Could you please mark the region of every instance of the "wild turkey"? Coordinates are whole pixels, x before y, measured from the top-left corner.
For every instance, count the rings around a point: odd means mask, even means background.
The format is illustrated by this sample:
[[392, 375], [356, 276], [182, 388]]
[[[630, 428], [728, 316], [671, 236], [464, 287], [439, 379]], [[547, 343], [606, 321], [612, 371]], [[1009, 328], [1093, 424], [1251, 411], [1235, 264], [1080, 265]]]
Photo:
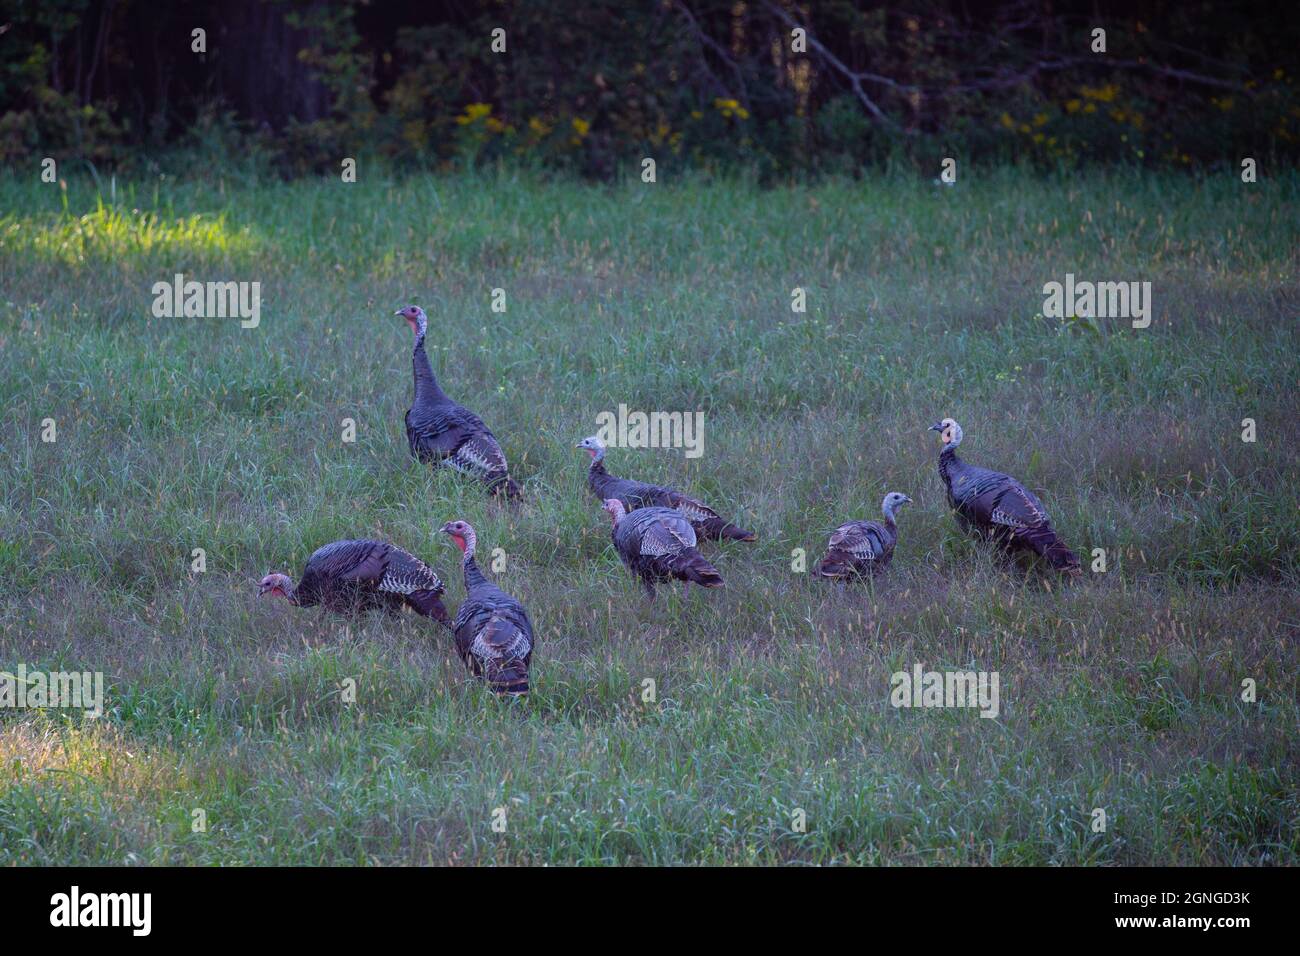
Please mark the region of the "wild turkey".
[[284, 573], [270, 573], [260, 581], [259, 596], [269, 594], [286, 598], [292, 605], [305, 607], [321, 605], [332, 611], [344, 613], [381, 608], [394, 613], [405, 605], [450, 627], [450, 618], [441, 600], [444, 586], [437, 574], [422, 561], [400, 547], [376, 540], [339, 540], [321, 547], [309, 557], [297, 587]]
[[827, 552], [814, 570], [817, 575], [830, 578], [843, 578], [876, 574], [884, 570], [890, 563], [897, 540], [896, 509], [912, 500], [907, 495], [897, 492], [889, 492], [882, 501], [883, 522], [858, 520], [845, 523], [835, 530], [830, 537]]
[[724, 583], [720, 573], [696, 551], [696, 535], [690, 522], [677, 510], [656, 506], [642, 507], [628, 514], [619, 498], [612, 498], [604, 501], [604, 508], [611, 516], [613, 541], [623, 563], [641, 579], [651, 599], [655, 596], [654, 583], [675, 578], [684, 582], [687, 594], [692, 581], [706, 588], [722, 587]]
[[520, 496], [519, 487], [509, 475], [505, 456], [496, 438], [479, 417], [451, 399], [442, 391], [434, 375], [424, 346], [427, 329], [427, 316], [419, 306], [408, 306], [394, 314], [403, 316], [416, 336], [413, 351], [414, 397], [404, 419], [410, 452], [417, 460], [448, 466], [482, 480], [493, 494], [515, 499]]
[[476, 532], [466, 521], [458, 520], [444, 524], [440, 530], [451, 537], [463, 553], [464, 580], [467, 593], [452, 625], [457, 651], [472, 673], [485, 681], [496, 694], [516, 697], [529, 693], [529, 668], [534, 644], [533, 629], [527, 613], [520, 603], [487, 580], [475, 562]]
[[650, 506], [675, 509], [683, 514], [690, 522], [698, 537], [713, 540], [756, 541], [756, 535], [727, 521], [706, 505], [675, 490], [638, 481], [609, 475], [604, 466], [605, 446], [597, 436], [591, 436], [578, 443], [576, 447], [587, 450], [591, 458], [588, 476], [588, 485], [597, 498], [603, 501], [613, 498], [620, 500], [628, 512]]
[[1042, 504], [1021, 483], [1007, 475], [968, 464], [957, 456], [956, 449], [963, 439], [962, 429], [954, 419], [946, 418], [929, 428], [939, 432], [943, 445], [939, 460], [939, 473], [947, 489], [948, 500], [963, 530], [982, 538], [995, 541], [1010, 550], [1031, 550], [1047, 560], [1053, 568], [1074, 575], [1081, 574], [1079, 559], [1058, 537]]

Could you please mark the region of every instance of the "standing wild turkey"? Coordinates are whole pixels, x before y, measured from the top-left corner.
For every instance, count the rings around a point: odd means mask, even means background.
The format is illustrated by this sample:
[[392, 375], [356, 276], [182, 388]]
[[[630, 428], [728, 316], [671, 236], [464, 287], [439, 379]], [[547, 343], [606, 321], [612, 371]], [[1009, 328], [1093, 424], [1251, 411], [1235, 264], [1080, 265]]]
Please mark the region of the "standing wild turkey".
[[650, 506], [675, 509], [689, 520], [698, 537], [713, 540], [756, 541], [756, 535], [727, 521], [706, 505], [675, 490], [638, 481], [609, 475], [604, 466], [605, 446], [597, 436], [591, 436], [578, 443], [576, 447], [587, 450], [591, 457], [587, 484], [600, 501], [615, 498], [622, 502], [627, 512]]
[[403, 316], [416, 336], [413, 352], [414, 399], [404, 418], [410, 453], [419, 460], [448, 466], [481, 479], [495, 495], [504, 494], [511, 499], [520, 497], [519, 487], [509, 475], [505, 456], [496, 438], [479, 417], [448, 397], [437, 383], [424, 345], [427, 329], [427, 316], [419, 306], [409, 306], [394, 313]]
[[309, 557], [297, 587], [284, 573], [270, 573], [260, 581], [259, 595], [270, 594], [286, 598], [294, 606], [321, 606], [342, 613], [378, 608], [395, 612], [405, 605], [450, 627], [450, 618], [441, 600], [444, 584], [433, 570], [409, 552], [388, 543], [372, 540], [339, 540], [321, 547]]
[[691, 581], [708, 588], [722, 587], [724, 583], [720, 573], [696, 551], [696, 535], [690, 522], [677, 510], [652, 505], [627, 513], [620, 499], [612, 498], [604, 502], [605, 509], [611, 516], [613, 541], [623, 563], [641, 579], [651, 599], [655, 596], [654, 583], [675, 578], [684, 582], [688, 594]]
[[827, 552], [814, 570], [817, 575], [830, 578], [844, 578], [863, 575], [873, 575], [882, 571], [889, 565], [897, 540], [896, 511], [902, 504], [911, 502], [910, 496], [897, 492], [889, 492], [884, 498], [881, 506], [885, 521], [850, 521], [837, 528], [830, 537]]
[[529, 693], [529, 667], [534, 644], [532, 625], [522, 604], [486, 579], [475, 562], [476, 532], [466, 521], [456, 520], [443, 525], [440, 531], [450, 536], [463, 553], [464, 580], [467, 593], [452, 625], [458, 653], [474, 675], [485, 680], [491, 689], [499, 695], [521, 696]]
[[947, 489], [948, 499], [962, 528], [978, 537], [997, 542], [1009, 550], [1031, 550], [1046, 559], [1055, 569], [1076, 575], [1081, 573], [1079, 559], [1058, 537], [1041, 503], [1021, 483], [1007, 475], [968, 464], [957, 456], [956, 449], [963, 439], [962, 429], [954, 419], [946, 418], [929, 428], [939, 432], [943, 445], [939, 460], [939, 473]]

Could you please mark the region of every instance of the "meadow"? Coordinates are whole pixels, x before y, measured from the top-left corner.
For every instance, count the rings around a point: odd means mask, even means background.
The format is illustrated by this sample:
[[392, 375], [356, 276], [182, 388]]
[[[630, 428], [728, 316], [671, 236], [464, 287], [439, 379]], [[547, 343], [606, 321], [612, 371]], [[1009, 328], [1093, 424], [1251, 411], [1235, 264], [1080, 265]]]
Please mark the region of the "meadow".
[[[1300, 861], [1298, 385], [1300, 177], [1117, 171], [1043, 176], [1012, 168], [964, 171], [952, 189], [902, 171], [774, 189], [702, 177], [597, 185], [505, 172], [280, 182], [215, 166], [182, 176], [108, 182], [69, 170], [65, 188], [9, 172], [0, 182], [0, 668], [103, 671], [107, 713], [97, 721], [63, 710], [0, 710], [0, 864], [1294, 864]], [[256, 597], [256, 580], [271, 569], [298, 575], [312, 549], [337, 537], [382, 536], [418, 553], [447, 579], [450, 607], [463, 596], [456, 550], [436, 528], [459, 516], [477, 527], [481, 552], [504, 551], [496, 582], [525, 602], [539, 631], [529, 700], [505, 704], [469, 680], [447, 633], [421, 618], [340, 617]], [[692, 491], [760, 536], [756, 544], [704, 545], [728, 582], [720, 592], [665, 590], [652, 605], [619, 563], [575, 443], [619, 407], [705, 412], [704, 451], [609, 449], [610, 471]], [[964, 426], [963, 458], [1011, 473], [1037, 492], [1086, 571], [1076, 582], [1006, 562], [960, 533], [945, 503], [931, 423], [950, 415]], [[490, 500], [475, 483], [414, 463], [401, 424], [411, 396], [410, 332], [393, 311], [413, 301], [430, 313], [429, 352], [442, 385], [494, 428], [527, 495], [516, 508]], [[845, 588], [796, 571], [798, 548], [810, 567], [841, 520], [875, 517], [888, 490], [909, 493], [892, 568], [879, 580]], [[1079, 277], [1154, 284], [1151, 328], [1042, 318], [1044, 282]], [[1000, 673], [1000, 715], [890, 707], [890, 674], [920, 664]], [[152, 318], [153, 283], [188, 278], [261, 282], [261, 320]], [[791, 311], [794, 288], [807, 290], [807, 313]], [[505, 290], [506, 312], [491, 311], [491, 289]]]

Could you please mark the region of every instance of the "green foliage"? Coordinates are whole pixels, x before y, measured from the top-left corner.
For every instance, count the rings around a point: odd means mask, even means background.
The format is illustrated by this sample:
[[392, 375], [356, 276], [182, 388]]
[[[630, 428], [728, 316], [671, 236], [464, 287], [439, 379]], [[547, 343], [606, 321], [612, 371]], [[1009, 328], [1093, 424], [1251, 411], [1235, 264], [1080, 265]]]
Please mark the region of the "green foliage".
[[[1172, 10], [1163, 4], [1117, 5], [1104, 16], [1110, 45], [1105, 55], [1090, 53], [1078, 21], [1068, 14], [1010, 4], [972, 10], [949, 0], [930, 0], [903, 11], [836, 1], [803, 8], [713, 0], [665, 3], [568, 0], [542, 4], [513, 0], [408, 8], [349, 0], [332, 4], [236, 0], [215, 14], [196, 2], [158, 8], [141, 0], [62, 0], [49, 4], [4, 0], [7, 62], [0, 72], [0, 158], [17, 163], [49, 155], [136, 170], [179, 150], [185, 159], [218, 159], [199, 149], [218, 127], [227, 165], [256, 154], [284, 175], [336, 172], [342, 156], [383, 158], [400, 168], [545, 167], [612, 181], [650, 155], [665, 167], [752, 173], [766, 183], [810, 173], [850, 173], [900, 162], [934, 171], [938, 157], [1030, 163], [1047, 170], [1093, 164], [1156, 167], [1217, 166], [1248, 156], [1277, 165], [1295, 161], [1300, 134], [1296, 78], [1300, 27], [1263, 9]], [[178, 41], [198, 19], [212, 24], [208, 53], [198, 55]], [[808, 49], [795, 51], [791, 31], [796, 24], [807, 31]], [[230, 43], [234, 35], [265, 36], [261, 46]], [[495, 29], [505, 30], [505, 52], [490, 47]]]

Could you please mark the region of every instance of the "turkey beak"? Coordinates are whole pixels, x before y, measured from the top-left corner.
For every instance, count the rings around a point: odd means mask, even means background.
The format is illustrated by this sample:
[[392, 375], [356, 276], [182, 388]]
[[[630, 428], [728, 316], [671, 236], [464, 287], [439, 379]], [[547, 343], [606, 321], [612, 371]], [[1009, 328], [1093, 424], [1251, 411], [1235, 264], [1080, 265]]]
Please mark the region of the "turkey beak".
[[269, 585], [263, 584], [259, 584], [259, 589], [258, 593], [259, 597], [264, 596], [270, 589]]
[[937, 431], [943, 431], [943, 426], [941, 422], [933, 424], [928, 430]]
[[904, 495], [901, 500], [905, 503], [912, 503], [913, 499], [908, 496]]
[[404, 315], [402, 310], [398, 310], [393, 313], [396, 316], [400, 316]]

